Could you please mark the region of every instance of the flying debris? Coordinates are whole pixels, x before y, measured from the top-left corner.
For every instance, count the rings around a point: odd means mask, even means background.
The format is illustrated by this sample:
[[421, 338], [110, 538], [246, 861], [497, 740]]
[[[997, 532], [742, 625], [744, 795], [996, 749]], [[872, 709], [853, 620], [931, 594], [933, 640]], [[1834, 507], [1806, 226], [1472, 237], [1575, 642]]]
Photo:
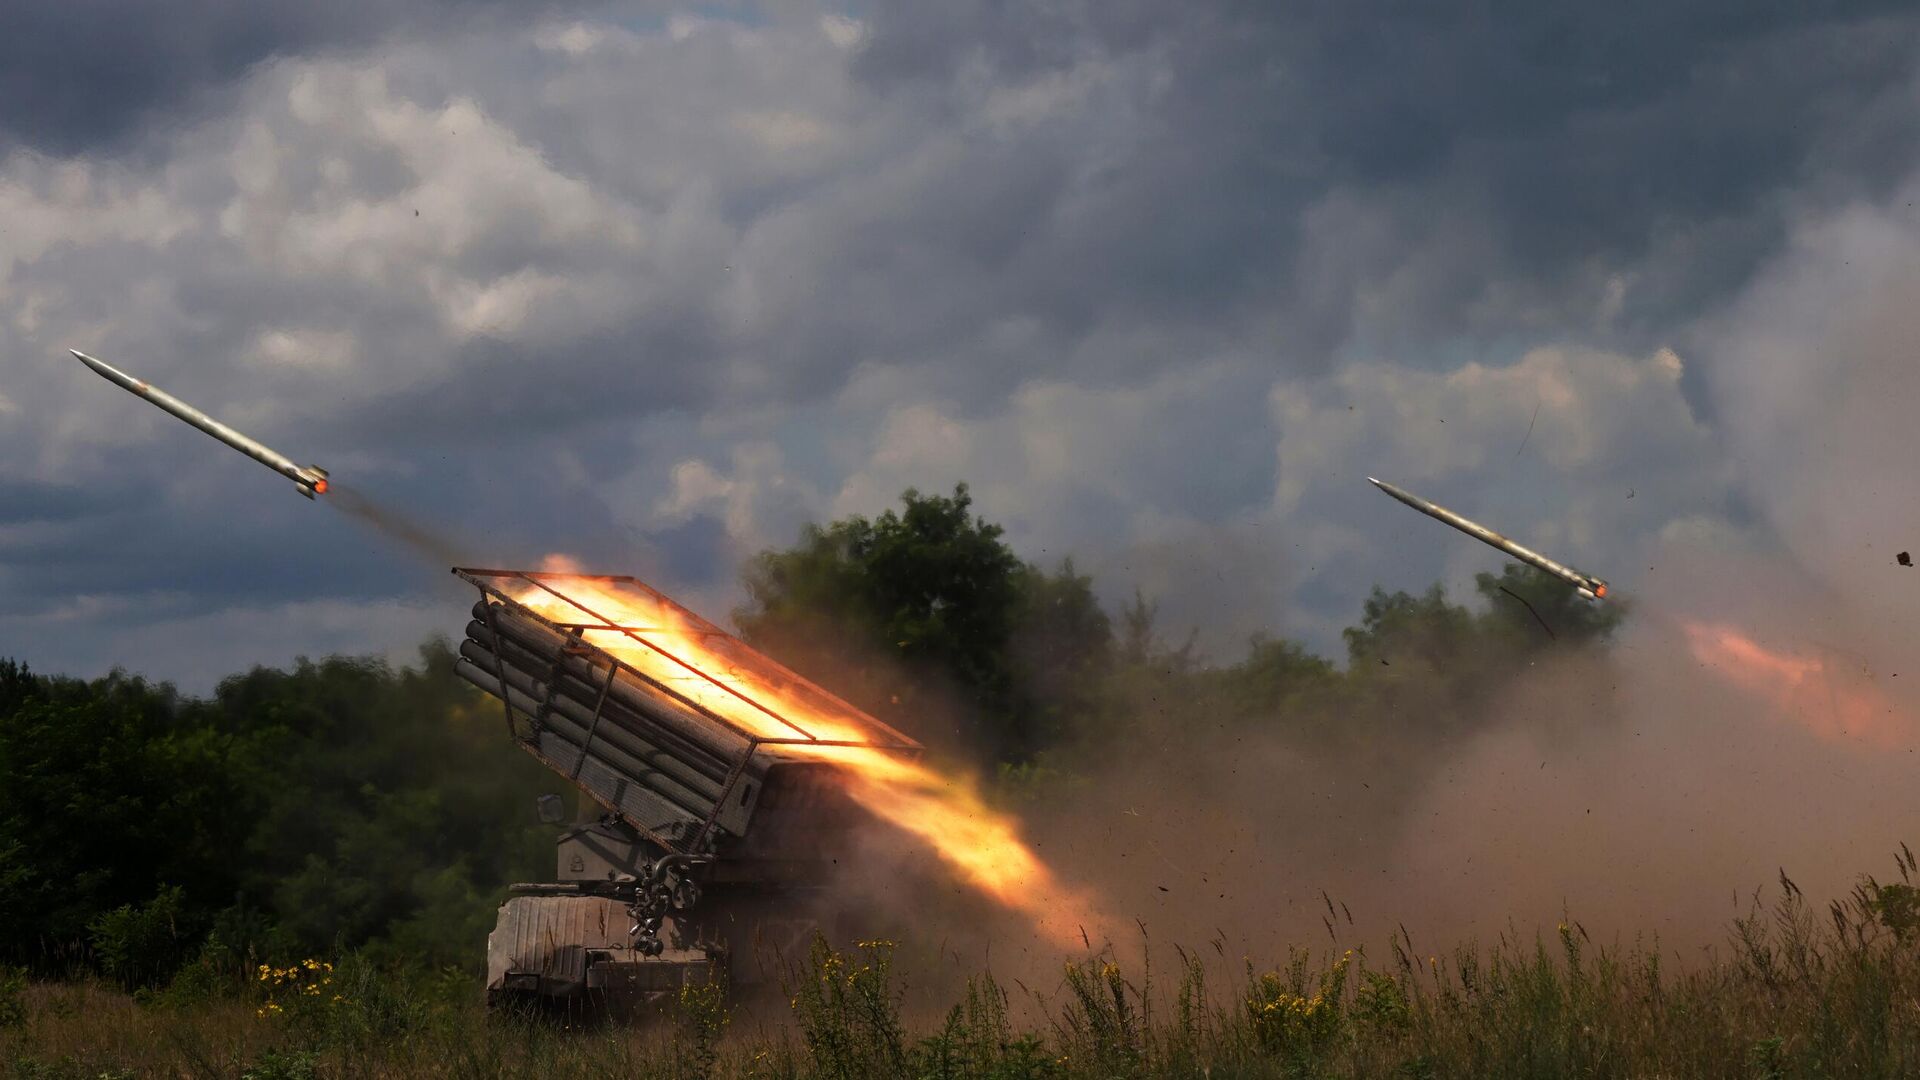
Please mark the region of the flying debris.
[[299, 466], [290, 459], [253, 439], [215, 420], [208, 415], [163, 391], [129, 375], [102, 361], [70, 348], [72, 355], [101, 376], [135, 394], [292, 480], [301, 494], [310, 499], [328, 491], [328, 471], [316, 465]]
[[1588, 599], [1606, 598], [1609, 586], [1605, 581], [1561, 564], [1535, 552], [1496, 532], [1467, 519], [1443, 507], [1414, 495], [1392, 484], [1370, 477], [1369, 481], [1389, 495], [1412, 508], [1439, 520], [1519, 560], [1565, 581]]

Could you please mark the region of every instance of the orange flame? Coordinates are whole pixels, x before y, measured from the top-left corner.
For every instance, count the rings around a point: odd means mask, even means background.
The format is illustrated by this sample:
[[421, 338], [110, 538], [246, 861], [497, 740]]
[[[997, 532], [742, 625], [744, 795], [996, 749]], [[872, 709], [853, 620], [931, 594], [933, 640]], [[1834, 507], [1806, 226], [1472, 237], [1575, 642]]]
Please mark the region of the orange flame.
[[[990, 808], [971, 779], [941, 774], [926, 765], [867, 746], [819, 745], [823, 742], [872, 743], [875, 732], [831, 699], [794, 684], [778, 685], [779, 670], [739, 663], [727, 653], [742, 648], [733, 638], [716, 638], [671, 604], [653, 603], [593, 579], [569, 578], [558, 588], [579, 601], [577, 605], [538, 587], [529, 587], [514, 599], [551, 620], [648, 627], [642, 637], [671, 639], [673, 653], [699, 671], [694, 672], [619, 630], [587, 630], [584, 639], [747, 731], [770, 738], [792, 738], [798, 727], [814, 740], [783, 744], [783, 750], [832, 762], [846, 774], [848, 795], [880, 818], [930, 843], [941, 858], [977, 888], [1025, 917], [1055, 945], [1067, 946], [1089, 935], [1105, 936], [1109, 923], [1086, 892], [1063, 884], [1023, 841], [1013, 818]], [[576, 569], [563, 558], [549, 557], [548, 569], [569, 574]], [[774, 703], [777, 717], [753, 705], [754, 701]]]
[[1875, 686], [1858, 684], [1848, 673], [1835, 671], [1825, 659], [1766, 648], [1731, 625], [1688, 621], [1682, 624], [1694, 657], [1752, 695], [1764, 699], [1809, 730], [1825, 738], [1862, 740], [1880, 747], [1910, 746], [1916, 739], [1911, 719]]

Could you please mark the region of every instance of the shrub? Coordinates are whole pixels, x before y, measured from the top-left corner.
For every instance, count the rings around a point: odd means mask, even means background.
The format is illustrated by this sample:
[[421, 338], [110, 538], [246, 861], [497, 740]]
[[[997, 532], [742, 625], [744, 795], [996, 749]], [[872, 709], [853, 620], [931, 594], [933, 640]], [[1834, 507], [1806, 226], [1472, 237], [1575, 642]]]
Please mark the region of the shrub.
[[705, 1079], [714, 1075], [719, 1059], [719, 1045], [730, 1019], [725, 981], [683, 985], [676, 998], [674, 1011], [679, 1035], [674, 1044], [674, 1071], [677, 1076]]
[[1142, 1023], [1137, 992], [1129, 985], [1118, 964], [1110, 960], [1090, 960], [1066, 964], [1065, 979], [1071, 998], [1064, 1011], [1062, 1021], [1067, 1034], [1069, 1055], [1088, 1058], [1108, 1075], [1137, 1073], [1142, 1057]]
[[390, 1045], [404, 1040], [426, 1027], [430, 1017], [429, 1000], [416, 976], [382, 969], [360, 954], [345, 956], [332, 974], [329, 992], [309, 997], [312, 1001], [326, 1000], [324, 1035], [333, 1040], [359, 1046]]
[[195, 939], [186, 923], [184, 895], [180, 888], [166, 885], [148, 904], [125, 905], [97, 916], [87, 926], [93, 955], [103, 972], [129, 990], [153, 987], [165, 981], [183, 964]]
[[1386, 972], [1364, 971], [1356, 987], [1352, 1012], [1355, 1019], [1383, 1032], [1399, 1031], [1409, 1023], [1410, 1007], [1407, 992], [1396, 977]]
[[264, 1017], [283, 1017], [295, 1023], [308, 1026], [323, 1024], [328, 1017], [347, 1003], [346, 997], [334, 987], [333, 964], [312, 958], [284, 967], [261, 964], [257, 970], [257, 980], [265, 995], [264, 1003], [257, 1009], [257, 1015]]
[[179, 968], [164, 986], [153, 992], [142, 992], [135, 996], [147, 1003], [167, 1008], [185, 1008], [232, 995], [239, 989], [233, 975], [210, 954], [211, 950], [203, 948], [201, 955], [194, 961]]
[[1329, 1049], [1342, 1030], [1345, 983], [1352, 956], [1350, 951], [1310, 981], [1307, 974], [1308, 956], [1305, 950], [1296, 949], [1286, 972], [1249, 973], [1250, 984], [1244, 1005], [1255, 1040], [1264, 1051], [1297, 1062], [1315, 1062]]
[[805, 960], [786, 976], [786, 988], [806, 1046], [820, 1074], [836, 1077], [894, 1077], [904, 1070], [904, 1035], [899, 1017], [898, 996], [891, 979], [892, 941], [866, 941], [858, 944], [859, 954], [853, 957], [833, 949], [821, 934], [816, 936]]
[[24, 997], [27, 982], [24, 970], [7, 966], [0, 966], [0, 1028], [13, 1027], [24, 1023], [27, 1013]]
[[1892, 931], [1898, 941], [1905, 943], [1920, 935], [1920, 890], [1913, 885], [1914, 875], [1920, 871], [1920, 861], [1906, 844], [1902, 843], [1894, 859], [1902, 880], [1899, 884], [1880, 885], [1871, 875], [1863, 879], [1870, 894], [1872, 909], [1880, 924]]
[[241, 1080], [314, 1080], [318, 1076], [317, 1055], [310, 1051], [267, 1051], [256, 1064], [241, 1072]]
[[136, 1074], [132, 1070], [111, 1068], [98, 1070], [85, 1068], [70, 1056], [63, 1056], [50, 1062], [46, 1062], [31, 1058], [19, 1058], [14, 1061], [10, 1075], [21, 1080], [136, 1080]]

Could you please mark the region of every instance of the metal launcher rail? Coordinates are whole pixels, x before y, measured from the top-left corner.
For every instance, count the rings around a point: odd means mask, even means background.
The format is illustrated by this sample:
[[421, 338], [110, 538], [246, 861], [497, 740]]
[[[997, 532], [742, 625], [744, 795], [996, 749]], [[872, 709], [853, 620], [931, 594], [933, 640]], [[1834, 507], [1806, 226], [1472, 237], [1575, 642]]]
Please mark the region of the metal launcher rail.
[[[452, 571], [481, 591], [461, 649], [460, 675], [501, 701], [509, 732], [519, 745], [671, 854], [722, 856], [748, 836], [761, 803], [793, 804], [802, 789], [833, 767], [829, 747], [855, 747], [910, 756], [920, 753], [919, 743], [770, 659], [634, 577], [457, 567]], [[813, 729], [829, 721], [838, 739]], [[617, 646], [618, 656], [589, 638]]]

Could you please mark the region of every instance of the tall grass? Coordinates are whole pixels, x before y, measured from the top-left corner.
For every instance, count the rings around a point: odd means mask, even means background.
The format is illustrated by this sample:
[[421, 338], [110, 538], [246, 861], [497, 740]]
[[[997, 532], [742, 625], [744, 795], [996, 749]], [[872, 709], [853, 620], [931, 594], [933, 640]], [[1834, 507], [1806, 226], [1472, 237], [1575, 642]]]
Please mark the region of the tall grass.
[[1920, 1075], [1920, 900], [1913, 854], [1902, 848], [1897, 882], [1863, 878], [1851, 894], [1819, 908], [1786, 876], [1731, 926], [1726, 946], [1679, 971], [1649, 942], [1605, 946], [1572, 921], [1529, 939], [1510, 932], [1492, 943], [1422, 954], [1402, 930], [1374, 957], [1364, 950], [1294, 951], [1282, 962], [1223, 973], [1198, 955], [1181, 950], [1170, 982], [1144, 964], [1130, 971], [1109, 955], [1068, 960], [1052, 986], [1011, 991], [988, 973], [969, 979], [944, 1017], [921, 1031], [904, 1024], [892, 943], [871, 940], [842, 949], [821, 940], [785, 973], [786, 1027], [739, 1031], [719, 987], [690, 987], [638, 1025], [592, 1025], [484, 1016], [469, 977], [393, 973], [348, 956], [330, 971], [318, 964], [222, 981], [205, 976], [138, 1000], [99, 982], [27, 983], [0, 971], [0, 1072], [23, 1077], [203, 1076], [287, 1080], [309, 1077], [548, 1075], [983, 1080], [1095, 1077], [1887, 1077]]

